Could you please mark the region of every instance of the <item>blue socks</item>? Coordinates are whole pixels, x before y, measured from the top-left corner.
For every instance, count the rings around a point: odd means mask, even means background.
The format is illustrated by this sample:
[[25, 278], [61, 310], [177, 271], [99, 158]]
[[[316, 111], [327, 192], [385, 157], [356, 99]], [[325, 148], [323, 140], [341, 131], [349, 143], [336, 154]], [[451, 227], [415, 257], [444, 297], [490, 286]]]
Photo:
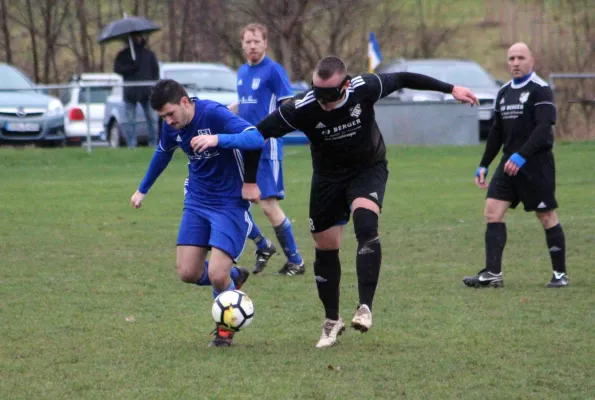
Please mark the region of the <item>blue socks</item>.
[[[202, 276], [201, 277], [196, 283], [196, 285], [201, 286], [212, 286], [212, 282], [211, 284], [208, 274], [208, 268], [209, 262], [205, 260], [205, 265]], [[232, 280], [232, 283], [240, 277], [240, 272], [238, 268], [234, 266], [233, 265], [230, 272], [230, 276]], [[235, 289], [235, 284], [233, 288]]]
[[256, 245], [259, 250], [263, 250], [269, 247], [269, 241], [262, 234], [259, 228], [253, 218], [250, 212], [249, 215], [252, 225], [250, 232], [248, 233], [248, 237], [255, 242]]
[[196, 283], [196, 285], [201, 286], [211, 286], [211, 283], [208, 274], [208, 261], [205, 261], [205, 264], [202, 276], [201, 277]]
[[284, 218], [286, 219], [278, 226], [274, 228], [276, 236], [283, 249], [284, 253], [288, 259], [289, 262], [299, 265], [303, 262], [301, 255], [298, 252], [296, 243], [293, 234], [292, 230], [291, 223], [288, 218]]
[[229, 286], [222, 291], [217, 291], [214, 287], [213, 290], [213, 298], [215, 298], [221, 293], [225, 291], [237, 289], [236, 288], [234, 281], [232, 280]]

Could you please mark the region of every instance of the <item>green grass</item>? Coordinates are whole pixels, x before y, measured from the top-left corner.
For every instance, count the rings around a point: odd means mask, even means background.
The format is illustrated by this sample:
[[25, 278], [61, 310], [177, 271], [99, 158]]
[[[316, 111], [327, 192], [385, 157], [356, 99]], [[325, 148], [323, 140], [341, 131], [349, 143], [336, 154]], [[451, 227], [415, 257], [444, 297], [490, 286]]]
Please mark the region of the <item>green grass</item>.
[[[179, 282], [175, 270], [175, 243], [181, 210], [186, 163], [178, 153], [138, 211], [127, 204], [150, 160], [150, 151], [95, 149], [89, 157], [83, 149], [48, 150], [0, 148], [0, 399], [132, 399], [214, 398], [262, 399], [593, 399], [595, 360], [595, 299], [593, 265], [595, 242], [595, 180], [592, 167], [595, 144], [560, 144], [557, 149], [559, 215], [566, 231], [571, 287], [561, 290], [545, 289], [551, 270], [543, 232], [535, 216], [518, 210], [508, 216], [508, 242], [504, 262], [506, 288], [499, 290], [475, 290], [464, 287], [460, 278], [481, 268], [483, 257], [483, 193], [471, 183], [482, 147], [445, 148], [389, 147], [389, 180], [380, 227], [385, 257], [374, 309], [374, 328], [364, 336], [348, 328], [335, 349], [315, 349], [323, 317], [312, 274], [313, 248], [307, 221], [310, 163], [307, 147], [287, 147], [285, 162], [287, 198], [282, 205], [294, 221], [294, 231], [309, 268], [305, 277], [283, 278], [272, 273], [282, 265], [282, 257], [273, 258], [264, 276], [251, 277], [244, 289], [255, 300], [256, 318], [247, 331], [239, 333], [232, 349], [207, 348], [212, 322], [210, 314], [211, 292]], [[354, 260], [355, 239], [349, 224], [343, 246], [342, 317], [351, 319], [357, 299]], [[253, 245], [248, 243], [242, 262], [251, 266]], [[258, 210], [256, 218], [267, 235], [272, 233]]]

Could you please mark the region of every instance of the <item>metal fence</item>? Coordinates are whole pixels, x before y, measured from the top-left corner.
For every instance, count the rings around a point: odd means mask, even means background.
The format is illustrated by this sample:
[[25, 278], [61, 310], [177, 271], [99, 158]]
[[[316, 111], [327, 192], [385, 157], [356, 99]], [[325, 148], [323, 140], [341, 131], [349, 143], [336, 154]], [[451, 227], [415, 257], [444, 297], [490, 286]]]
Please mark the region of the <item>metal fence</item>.
[[[123, 82], [112, 80], [100, 81], [91, 81], [87, 82], [81, 81], [74, 81], [67, 84], [38, 85], [28, 88], [0, 88], [0, 94], [7, 92], [22, 92], [24, 91], [48, 93], [52, 91], [70, 90], [74, 88], [79, 88], [85, 92], [85, 108], [86, 116], [85, 120], [87, 129], [86, 134], [86, 148], [89, 154], [92, 150], [91, 123], [90, 113], [91, 107], [91, 89], [99, 87], [107, 87], [111, 88], [118, 87], [153, 87], [157, 81], [147, 81]], [[196, 84], [185, 84], [188, 88], [196, 89]], [[47, 124], [47, 118], [44, 118], [43, 123]], [[47, 125], [44, 125], [43, 130], [47, 129]], [[43, 110], [45, 116], [46, 110]]]
[[557, 134], [563, 137], [573, 139], [594, 139], [593, 128], [595, 125], [595, 72], [587, 73], [553, 73], [549, 75], [548, 82], [550, 87], [555, 93], [555, 98], [557, 105]]
[[[479, 143], [479, 133], [477, 109], [457, 104], [421, 102], [402, 102], [388, 97], [377, 102], [375, 109], [377, 122], [384, 136], [385, 142], [389, 144], [451, 145], [470, 145]], [[158, 81], [121, 82], [122, 81], [74, 81], [67, 84], [45, 85], [40, 85], [30, 88], [0, 89], [0, 96], [2, 92], [17, 91], [40, 91], [45, 92], [65, 90], [76, 88], [85, 91], [85, 102], [81, 102], [86, 113], [86, 149], [90, 154], [92, 146], [90, 110], [91, 104], [91, 90], [95, 87], [143, 87], [152, 86]], [[595, 73], [574, 74], [570, 73], [552, 73], [549, 77], [549, 83], [553, 91], [556, 89], [556, 79], [595, 79]], [[595, 104], [595, 99], [572, 99], [568, 102], [589, 101]], [[197, 89], [197, 84], [186, 84], [191, 89]]]

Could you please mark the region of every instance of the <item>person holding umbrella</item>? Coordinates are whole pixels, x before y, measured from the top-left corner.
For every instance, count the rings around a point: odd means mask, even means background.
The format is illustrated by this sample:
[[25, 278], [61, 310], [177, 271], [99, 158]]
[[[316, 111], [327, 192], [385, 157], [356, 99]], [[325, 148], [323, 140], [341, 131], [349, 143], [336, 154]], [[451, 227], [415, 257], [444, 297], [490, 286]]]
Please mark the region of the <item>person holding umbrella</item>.
[[[114, 64], [114, 72], [122, 76], [125, 83], [137, 81], [151, 81], [159, 79], [159, 65], [156, 56], [153, 51], [146, 47], [147, 42], [141, 33], [135, 33], [131, 35], [132, 39], [132, 46], [122, 49], [117, 55]], [[149, 102], [150, 92], [151, 88], [147, 86], [129, 86], [123, 88], [126, 113], [125, 131], [127, 140], [127, 144], [129, 148], [133, 148], [137, 147], [136, 123], [136, 103], [140, 104], [146, 118], [149, 146], [155, 147], [157, 141], [153, 117]]]
[[[160, 29], [159, 25], [143, 17], [129, 16], [124, 13], [124, 18], [110, 23], [102, 30], [98, 42], [102, 44], [114, 41], [125, 41], [129, 45], [117, 54], [114, 64], [114, 72], [122, 76], [125, 83], [139, 81], [156, 81], [160, 78], [158, 61], [156, 55], [147, 46], [146, 35]], [[149, 101], [151, 86], [129, 86], [124, 88], [124, 99], [126, 110], [126, 121], [124, 125], [128, 148], [137, 148], [136, 121], [136, 103], [140, 104], [146, 118], [148, 129], [149, 145], [153, 147], [157, 144], [155, 125]]]

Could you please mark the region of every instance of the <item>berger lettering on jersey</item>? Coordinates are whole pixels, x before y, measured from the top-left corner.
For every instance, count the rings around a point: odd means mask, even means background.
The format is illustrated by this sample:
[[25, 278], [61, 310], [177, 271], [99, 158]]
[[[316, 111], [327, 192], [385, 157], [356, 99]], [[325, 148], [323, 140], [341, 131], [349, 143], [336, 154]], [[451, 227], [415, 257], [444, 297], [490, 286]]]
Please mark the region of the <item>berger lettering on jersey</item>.
[[524, 111], [524, 105], [527, 101], [529, 97], [530, 93], [529, 91], [524, 91], [519, 94], [518, 103], [514, 104], [505, 104], [505, 102], [508, 103], [503, 97], [500, 102], [500, 110], [502, 119], [516, 119], [523, 115]]
[[345, 124], [343, 124], [339, 126], [333, 127], [333, 133], [339, 132], [346, 129], [353, 127], [353, 126], [361, 124], [360, 118], [356, 120]]
[[327, 129], [323, 130], [322, 133], [326, 141], [327, 140], [336, 140], [345, 138], [350, 137], [356, 134], [358, 129], [361, 127], [361, 121], [358, 117], [356, 120]]

